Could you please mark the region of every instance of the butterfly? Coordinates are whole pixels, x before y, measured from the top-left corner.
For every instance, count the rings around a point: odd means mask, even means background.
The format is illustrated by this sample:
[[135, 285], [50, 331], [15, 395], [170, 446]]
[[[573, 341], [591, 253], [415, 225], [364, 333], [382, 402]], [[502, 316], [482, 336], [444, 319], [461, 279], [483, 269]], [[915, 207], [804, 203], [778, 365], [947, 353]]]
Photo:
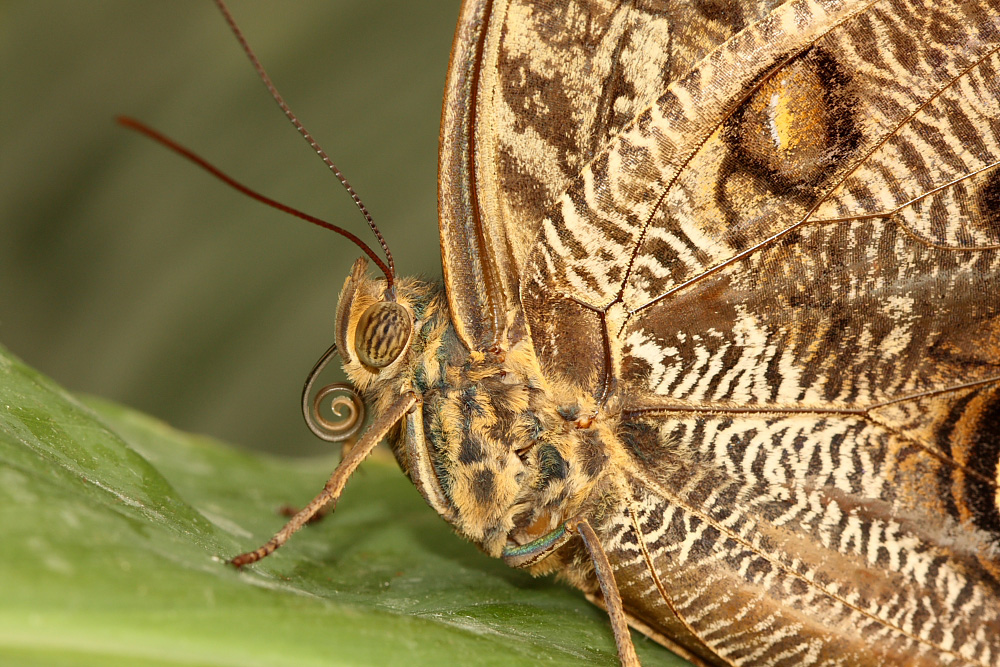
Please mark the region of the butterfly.
[[485, 552], [536, 573], [558, 572], [609, 611], [622, 664], [637, 664], [626, 623], [696, 662], [726, 665], [924, 664], [989, 665], [1000, 662], [1000, 470], [1000, 3], [984, 1], [794, 0], [788, 3], [465, 0], [462, 7], [447, 82], [441, 134], [439, 201], [444, 285], [397, 277], [390, 261], [368, 252], [384, 275], [374, 278], [360, 259], [341, 290], [334, 352], [375, 418], [321, 493], [266, 545], [232, 560], [241, 567], [267, 555], [339, 494], [351, 472], [385, 434], [401, 466], [433, 509]]

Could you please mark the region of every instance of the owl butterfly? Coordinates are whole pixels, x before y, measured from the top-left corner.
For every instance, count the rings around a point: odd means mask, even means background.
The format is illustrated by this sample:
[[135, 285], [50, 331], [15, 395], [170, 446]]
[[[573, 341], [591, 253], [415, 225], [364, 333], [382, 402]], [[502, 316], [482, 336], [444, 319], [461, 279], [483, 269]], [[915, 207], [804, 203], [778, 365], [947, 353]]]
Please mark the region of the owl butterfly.
[[339, 492], [355, 466], [386, 433], [399, 464], [434, 509], [485, 552], [536, 573], [557, 571], [609, 610], [622, 663], [637, 663], [625, 622], [695, 662], [728, 665], [1000, 665], [1000, 502], [997, 494], [1000, 415], [1000, 0], [794, 0], [788, 3], [465, 0], [453, 49], [441, 131], [440, 224], [444, 285], [396, 278], [390, 262], [383, 278], [370, 277], [360, 259], [339, 295], [336, 342], [345, 370], [376, 418], [320, 494], [269, 543], [232, 561], [244, 566], [270, 553]]

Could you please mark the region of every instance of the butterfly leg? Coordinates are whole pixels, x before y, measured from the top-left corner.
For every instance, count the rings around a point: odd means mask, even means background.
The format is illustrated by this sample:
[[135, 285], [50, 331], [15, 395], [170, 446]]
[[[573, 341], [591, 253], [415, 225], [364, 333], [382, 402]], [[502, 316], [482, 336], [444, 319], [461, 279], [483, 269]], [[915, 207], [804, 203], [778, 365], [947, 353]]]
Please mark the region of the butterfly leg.
[[594, 566], [605, 604], [612, 625], [619, 657], [623, 667], [639, 667], [640, 663], [635, 651], [627, 621], [627, 617], [611, 565], [595, 531], [584, 518], [576, 518], [566, 522], [566, 528], [571, 532], [577, 533], [581, 538], [588, 551]]
[[[318, 523], [333, 512], [334, 508], [334, 503], [330, 502], [317, 511], [306, 521], [306, 525], [312, 525]], [[302, 508], [289, 504], [285, 504], [278, 509], [277, 513], [281, 516], [291, 518], [300, 512]], [[346, 458], [351, 450], [357, 443], [352, 440], [345, 441], [341, 449], [341, 462]], [[364, 469], [359, 469], [355, 474], [360, 475], [364, 473]]]
[[265, 544], [253, 551], [241, 554], [227, 561], [233, 566], [239, 568], [254, 563], [271, 554], [281, 546], [296, 532], [329, 504], [336, 502], [349, 478], [360, 464], [396, 423], [421, 401], [413, 392], [406, 392], [376, 420], [372, 424], [359, 442], [340, 463], [321, 492], [301, 510], [276, 534]]
[[503, 560], [512, 567], [527, 568], [541, 561], [576, 535], [580, 537], [588, 551], [596, 573], [604, 602], [602, 605], [608, 613], [612, 625], [619, 657], [623, 667], [641, 667], [633, 645], [623, 604], [611, 565], [595, 531], [584, 517], [578, 516], [568, 520], [555, 530], [525, 545], [511, 546], [504, 549]]
[[[656, 630], [639, 618], [626, 611], [627, 622], [631, 629], [638, 631], [651, 640], [663, 646], [679, 657], [698, 667], [712, 667], [709, 663], [660, 632]], [[601, 594], [597, 591], [585, 594], [586, 599], [596, 606], [607, 612], [607, 606]]]

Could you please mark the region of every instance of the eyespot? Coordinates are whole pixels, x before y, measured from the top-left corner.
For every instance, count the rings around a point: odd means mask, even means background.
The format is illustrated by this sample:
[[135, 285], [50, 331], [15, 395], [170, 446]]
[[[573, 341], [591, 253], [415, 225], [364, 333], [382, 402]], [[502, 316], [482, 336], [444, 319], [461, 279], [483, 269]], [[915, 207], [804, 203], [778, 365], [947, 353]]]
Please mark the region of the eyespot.
[[382, 301], [371, 305], [362, 315], [357, 326], [355, 336], [355, 349], [361, 362], [367, 366], [374, 368], [384, 368], [397, 359], [404, 349], [409, 338], [412, 326], [409, 314], [398, 302]]

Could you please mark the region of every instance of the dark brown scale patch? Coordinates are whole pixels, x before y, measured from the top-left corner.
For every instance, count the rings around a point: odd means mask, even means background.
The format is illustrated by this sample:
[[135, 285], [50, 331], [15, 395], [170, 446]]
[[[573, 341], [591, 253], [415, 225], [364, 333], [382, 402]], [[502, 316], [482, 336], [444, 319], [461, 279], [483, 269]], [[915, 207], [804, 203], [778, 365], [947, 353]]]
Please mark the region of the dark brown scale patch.
[[[957, 152], [947, 136], [935, 125], [926, 122], [918, 118], [910, 120], [910, 127], [914, 134], [930, 148], [922, 147], [922, 151], [931, 153], [940, 161], [957, 171], [963, 171], [966, 167], [965, 157]], [[971, 152], [974, 148], [971, 142], [963, 142], [963, 149]], [[953, 122], [961, 122], [954, 118], [949, 118]], [[948, 105], [954, 108], [953, 104]]]
[[481, 461], [484, 457], [484, 450], [479, 438], [472, 433], [468, 433], [462, 440], [458, 457], [458, 461], [463, 464], [468, 464]]
[[570, 405], [560, 406], [557, 409], [557, 413], [565, 420], [570, 422], [574, 421], [579, 417], [580, 409], [578, 405], [574, 404]]
[[518, 208], [530, 210], [538, 199], [546, 200], [553, 196], [546, 184], [540, 181], [526, 169], [515, 154], [506, 149], [500, 151], [497, 162], [499, 174], [499, 181], [506, 184], [504, 193], [517, 203]]
[[[560, 208], [555, 208], [548, 212], [550, 220], [559, 237], [560, 241], [569, 252], [569, 256], [573, 259], [577, 260], [581, 260], [589, 257], [589, 252], [587, 248], [581, 244], [575, 236], [566, 231], [569, 226], [564, 218]], [[581, 194], [574, 189], [568, 192], [569, 196], [577, 195], [573, 203], [577, 210], [588, 210], [585, 208], [578, 208], [582, 205], [586, 207], [586, 203]], [[553, 256], [558, 255], [554, 251]]]
[[[934, 15], [934, 19], [927, 22], [930, 38], [929, 43], [941, 45], [962, 43], [960, 42], [967, 37], [965, 29], [951, 16], [946, 12], [939, 12]], [[976, 18], [966, 16], [970, 26], [979, 25]], [[970, 7], [965, 11], [980, 13], [975, 11], [979, 8]], [[984, 21], [981, 15], [977, 20]]]
[[978, 226], [986, 231], [992, 239], [1000, 239], [1000, 168], [993, 167], [984, 183], [978, 188], [975, 197], [975, 204], [982, 221]]
[[538, 465], [539, 479], [536, 486], [540, 489], [553, 480], [560, 480], [565, 479], [568, 473], [568, 464], [553, 445], [547, 443], [542, 445], [538, 449]]
[[596, 477], [604, 468], [609, 458], [605, 451], [605, 447], [596, 431], [583, 431], [578, 450], [582, 468], [586, 475], [592, 478]]
[[621, 426], [617, 434], [624, 445], [638, 460], [644, 463], [654, 462], [662, 452], [662, 447], [660, 446], [658, 429], [652, 424], [645, 422], [627, 422]]
[[564, 119], [572, 116], [572, 105], [566, 93], [567, 88], [561, 84], [559, 77], [549, 78], [532, 66], [530, 58], [513, 56], [507, 49], [501, 49], [498, 71], [507, 74], [504, 83], [500, 88], [510, 108], [515, 112], [516, 120], [514, 128], [522, 133], [530, 128], [545, 138], [546, 142], [560, 153], [559, 165], [568, 179], [574, 176], [575, 168], [567, 163], [575, 151], [575, 143], [572, 136], [573, 126]]
[[1000, 390], [993, 389], [979, 396], [968, 404], [966, 412], [955, 427], [955, 433], [968, 451], [965, 458], [970, 469], [979, 475], [964, 475], [962, 495], [967, 508], [972, 512], [974, 521], [979, 528], [992, 534], [1000, 545], [1000, 508], [996, 503], [996, 483], [1000, 461]]
[[[982, 134], [974, 125], [971, 118], [959, 101], [948, 98], [943, 98], [940, 103], [948, 120], [950, 132], [959, 139], [963, 148], [973, 154], [977, 159], [987, 163], [991, 161], [992, 155]], [[936, 149], [939, 153], [942, 149]]]
[[894, 145], [901, 163], [907, 172], [914, 175], [923, 189], [928, 190], [934, 186], [930, 175], [933, 171], [927, 167], [927, 158], [931, 156], [926, 155], [922, 147], [917, 147], [910, 141], [901, 138], [897, 138]]
[[[930, 47], [930, 43], [918, 44], [915, 40], [914, 35], [905, 29], [903, 22], [886, 21], [880, 23], [880, 32], [886, 39], [882, 48], [886, 48], [892, 55], [893, 60], [910, 74], [916, 76], [920, 74], [921, 57]], [[940, 13], [936, 16], [928, 16], [927, 21], [932, 22], [940, 21]]]
[[[962, 417], [975, 395], [970, 394], [956, 400], [951, 406], [947, 418], [937, 428], [937, 445], [944, 456], [951, 460], [956, 460], [956, 452], [959, 452], [962, 446], [958, 429]], [[938, 496], [945, 513], [960, 522], [961, 514], [958, 507], [954, 490], [954, 467], [945, 465], [937, 468], [937, 478]]]
[[651, 364], [643, 358], [633, 355], [631, 346], [625, 344], [622, 351], [622, 376], [626, 381], [642, 387], [649, 386], [649, 378], [652, 372], [653, 368]]
[[495, 476], [493, 471], [488, 469], [482, 469], [474, 474], [471, 485], [473, 494], [478, 504], [485, 506], [492, 501], [495, 494]]
[[629, 80], [624, 68], [625, 59], [620, 56], [631, 40], [627, 37], [618, 41], [610, 58], [612, 64], [595, 105], [594, 124], [587, 150], [579, 156], [581, 162], [587, 162], [603, 148], [603, 142], [606, 137], [616, 135], [631, 119], [631, 115], [616, 111], [616, 102], [624, 100], [623, 108], [627, 108], [629, 102], [637, 98], [637, 91]]
[[733, 34], [745, 28], [746, 23], [745, 17], [733, 7], [731, 3], [724, 0], [697, 0], [693, 3], [692, 10], [698, 13], [704, 17], [711, 20], [728, 26]]
[[763, 558], [753, 558], [745, 569], [743, 577], [746, 581], [754, 583], [763, 581], [773, 571], [774, 566]]
[[508, 441], [512, 435], [518, 415], [506, 405], [502, 399], [502, 389], [491, 394], [491, 403], [495, 419], [494, 423], [490, 427], [490, 431], [493, 436], [499, 440], [504, 441]]
[[[560, 296], [550, 287], [532, 279], [527, 282], [522, 289], [523, 306], [530, 326], [531, 337], [544, 371], [575, 386], [580, 386], [584, 380], [602, 376], [605, 364], [605, 356], [602, 348], [593, 341], [602, 341], [603, 331], [602, 322], [598, 314]], [[587, 386], [580, 388], [591, 392], [594, 387]]]

